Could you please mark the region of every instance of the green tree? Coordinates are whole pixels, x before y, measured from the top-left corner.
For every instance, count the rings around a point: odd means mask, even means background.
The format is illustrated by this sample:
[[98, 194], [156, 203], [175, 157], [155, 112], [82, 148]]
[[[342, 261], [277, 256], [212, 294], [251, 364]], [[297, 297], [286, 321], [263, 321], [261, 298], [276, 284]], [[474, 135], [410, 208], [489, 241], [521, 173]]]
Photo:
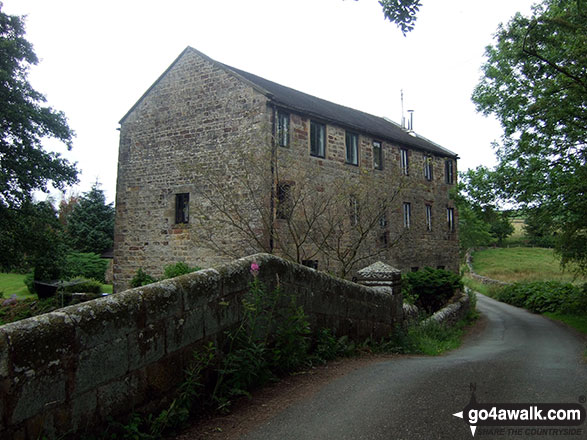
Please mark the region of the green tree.
[[416, 19], [416, 15], [421, 5], [420, 0], [380, 0], [379, 2], [382, 7], [385, 18], [394, 23], [400, 28], [404, 36], [414, 28]]
[[524, 228], [525, 234], [531, 244], [537, 246], [550, 248], [554, 247], [555, 238], [556, 232], [553, 225], [552, 217], [548, 211], [539, 207], [534, 208], [526, 211], [525, 214]]
[[421, 5], [420, 0], [379, 0], [379, 4], [382, 6], [384, 17], [393, 23], [395, 23], [402, 32], [404, 36], [414, 28], [418, 12]]
[[67, 220], [73, 211], [73, 210], [78, 203], [80, 198], [78, 194], [74, 193], [68, 196], [62, 195], [62, 198], [59, 204], [58, 211], [58, 217], [61, 224], [65, 227], [67, 223]]
[[22, 17], [5, 15], [1, 10], [2, 5], [0, 2], [0, 163], [2, 171], [0, 175], [0, 205], [11, 207], [16, 206], [29, 199], [33, 191], [38, 190], [46, 191], [49, 183], [59, 188], [75, 183], [77, 179], [76, 167], [56, 153], [48, 152], [43, 149], [42, 140], [48, 137], [55, 138], [71, 148], [73, 133], [69, 128], [64, 114], [44, 105], [46, 101], [44, 96], [32, 88], [27, 77], [30, 66], [37, 64], [38, 60], [31, 45], [24, 37], [24, 21]]
[[31, 45], [24, 37], [25, 32], [23, 17], [4, 15], [0, 1], [0, 169], [0, 230], [0, 267], [5, 270], [25, 270], [34, 265], [39, 277], [46, 279], [58, 276], [58, 266], [62, 256], [60, 228], [51, 203], [32, 203], [32, 191], [40, 190], [46, 192], [49, 184], [61, 188], [77, 181], [77, 169], [57, 153], [48, 152], [43, 149], [42, 142], [44, 138], [55, 138], [71, 148], [73, 135], [63, 114], [46, 105], [44, 96], [32, 88], [28, 81], [29, 66], [37, 64], [38, 60]]
[[37, 279], [56, 279], [59, 275], [59, 269], [62, 264], [64, 256], [64, 249], [62, 237], [62, 228], [56, 216], [56, 212], [50, 202], [44, 202], [34, 203], [26, 201], [19, 206], [14, 208], [0, 207], [0, 231], [0, 269], [8, 271], [18, 271], [22, 272], [34, 267]]
[[113, 246], [114, 224], [114, 219], [115, 213], [113, 204], [106, 204], [104, 192], [99, 188], [99, 184], [95, 183], [90, 190], [82, 195], [70, 214], [66, 218], [66, 232], [70, 246], [74, 249], [81, 252], [90, 252], [101, 253]]
[[[500, 191], [501, 177], [499, 172], [480, 166], [474, 169], [470, 169], [459, 175], [459, 183], [458, 188], [463, 199], [460, 203], [458, 215], [462, 215], [460, 210], [463, 204], [471, 213], [465, 212], [465, 218], [469, 218], [469, 223], [477, 228], [484, 224], [482, 228], [483, 232], [488, 232], [493, 239], [489, 242], [497, 241], [500, 245], [503, 240], [513, 233], [514, 228], [510, 221], [509, 213], [502, 208], [506, 201]], [[474, 232], [473, 236], [480, 238], [484, 236], [479, 229]], [[470, 233], [466, 231], [465, 237]]]
[[470, 206], [457, 204], [459, 215], [459, 239], [461, 254], [474, 247], [491, 245], [495, 240], [491, 233], [490, 227], [491, 226], [484, 221], [472, 210]]
[[451, 197], [455, 202], [459, 214], [458, 218], [459, 226], [459, 245], [461, 256], [470, 248], [489, 245], [495, 242], [490, 230], [490, 225], [483, 220], [473, 208], [472, 204], [463, 192], [462, 184], [460, 181], [455, 191], [451, 193]]
[[486, 49], [487, 61], [483, 67], [484, 76], [475, 89], [472, 98], [480, 112], [497, 116], [504, 130], [502, 142], [497, 152], [500, 162], [497, 172], [501, 177], [502, 189], [525, 209], [538, 207], [552, 219], [554, 229], [558, 231], [555, 244], [563, 263], [576, 262], [580, 271], [587, 271], [587, 174], [587, 154], [585, 134], [587, 130], [587, 20], [582, 2], [573, 0], [546, 0], [534, 7], [531, 17], [516, 14], [509, 23], [499, 27], [495, 37], [495, 43]]

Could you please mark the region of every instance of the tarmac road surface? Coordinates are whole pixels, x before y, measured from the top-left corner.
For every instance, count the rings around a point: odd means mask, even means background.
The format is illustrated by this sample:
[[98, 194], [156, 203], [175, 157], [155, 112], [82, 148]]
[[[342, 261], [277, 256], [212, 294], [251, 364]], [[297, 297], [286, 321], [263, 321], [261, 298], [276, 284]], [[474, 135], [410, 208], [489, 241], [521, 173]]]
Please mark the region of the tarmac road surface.
[[[498, 302], [478, 294], [478, 309], [488, 322], [483, 330], [467, 340], [461, 348], [439, 357], [409, 357], [380, 362], [355, 371], [330, 383], [314, 395], [291, 406], [243, 437], [247, 440], [406, 439], [473, 439], [469, 425], [462, 419], [452, 416], [464, 409], [471, 399], [472, 383], [478, 403], [528, 403], [535, 404], [558, 403], [578, 404], [587, 394], [587, 365], [583, 357], [585, 338], [560, 324], [518, 308]], [[476, 439], [587, 439], [587, 422], [569, 431], [558, 431], [564, 427], [477, 427]]]

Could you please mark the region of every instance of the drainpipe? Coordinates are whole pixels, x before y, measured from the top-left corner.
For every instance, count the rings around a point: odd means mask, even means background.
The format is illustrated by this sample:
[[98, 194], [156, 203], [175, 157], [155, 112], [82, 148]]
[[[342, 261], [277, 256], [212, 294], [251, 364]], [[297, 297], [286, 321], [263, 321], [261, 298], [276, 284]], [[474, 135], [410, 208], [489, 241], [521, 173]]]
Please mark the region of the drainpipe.
[[271, 174], [271, 183], [270, 206], [270, 214], [271, 216], [269, 226], [269, 253], [272, 254], [274, 249], [274, 233], [275, 211], [276, 184], [275, 179], [276, 169], [275, 171], [276, 148], [277, 126], [277, 109], [274, 103], [272, 105], [273, 111], [272, 126], [271, 149], [271, 162], [270, 166]]

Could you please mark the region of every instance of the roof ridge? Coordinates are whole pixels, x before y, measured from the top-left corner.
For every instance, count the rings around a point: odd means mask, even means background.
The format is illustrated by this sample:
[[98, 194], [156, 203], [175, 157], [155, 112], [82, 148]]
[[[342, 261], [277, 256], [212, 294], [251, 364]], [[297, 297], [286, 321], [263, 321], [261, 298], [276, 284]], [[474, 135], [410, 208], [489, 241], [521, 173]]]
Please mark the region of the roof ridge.
[[[328, 106], [334, 106], [349, 112], [362, 115], [363, 117], [378, 121], [383, 124], [390, 124], [397, 131], [396, 136], [382, 136], [385, 137], [391, 137], [393, 141], [408, 145], [414, 148], [430, 151], [429, 145], [434, 147], [431, 152], [441, 153], [449, 156], [458, 157], [457, 154], [434, 142], [425, 137], [414, 132], [412, 136], [396, 122], [384, 116], [379, 116], [342, 104], [331, 101], [267, 79], [258, 75], [218, 62], [222, 66], [251, 83], [252, 82], [263, 89], [267, 89], [266, 84], [281, 89], [285, 89], [293, 94], [302, 96], [319, 102]], [[314, 112], [307, 107], [297, 106], [290, 100], [285, 99], [274, 91], [268, 90], [265, 94], [277, 104], [280, 104], [292, 110], [296, 110], [324, 119], [328, 119], [348, 127], [359, 131], [368, 132], [373, 131], [359, 124], [354, 124], [328, 117], [320, 112]], [[413, 142], [414, 138], [421, 142]], [[428, 148], [423, 143], [429, 144]]]
[[228, 73], [245, 82], [279, 106], [330, 122], [361, 132], [382, 140], [386, 139], [390, 141], [416, 149], [458, 158], [457, 154], [426, 138], [414, 132], [412, 136], [397, 123], [384, 116], [379, 116], [322, 98], [267, 79], [260, 76], [228, 65], [215, 60], [194, 48], [188, 45], [172, 63], [147, 90], [123, 117], [120, 121], [121, 125], [128, 116], [187, 52], [193, 52]]

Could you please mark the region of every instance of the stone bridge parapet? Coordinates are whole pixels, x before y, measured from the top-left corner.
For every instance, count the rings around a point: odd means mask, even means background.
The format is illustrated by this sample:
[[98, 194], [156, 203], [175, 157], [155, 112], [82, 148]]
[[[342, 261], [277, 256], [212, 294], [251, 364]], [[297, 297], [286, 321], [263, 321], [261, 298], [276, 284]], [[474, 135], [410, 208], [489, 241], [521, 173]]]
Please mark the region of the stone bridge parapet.
[[168, 401], [183, 380], [185, 370], [196, 348], [207, 341], [221, 339], [226, 331], [238, 323], [242, 315], [242, 299], [252, 280], [251, 265], [254, 261], [260, 266], [259, 278], [269, 289], [279, 283], [284, 292], [294, 294], [307, 315], [312, 329], [330, 328], [337, 335], [347, 335], [354, 339], [379, 338], [389, 335], [393, 327], [402, 321], [402, 295], [395, 292], [393, 286], [376, 286], [360, 285], [266, 254], [256, 254], [213, 269], [208, 269], [68, 307], [47, 314], [0, 326], [0, 438], [35, 439], [44, 436], [51, 438], [65, 434], [89, 432], [106, 421], [141, 409], [153, 411]]

